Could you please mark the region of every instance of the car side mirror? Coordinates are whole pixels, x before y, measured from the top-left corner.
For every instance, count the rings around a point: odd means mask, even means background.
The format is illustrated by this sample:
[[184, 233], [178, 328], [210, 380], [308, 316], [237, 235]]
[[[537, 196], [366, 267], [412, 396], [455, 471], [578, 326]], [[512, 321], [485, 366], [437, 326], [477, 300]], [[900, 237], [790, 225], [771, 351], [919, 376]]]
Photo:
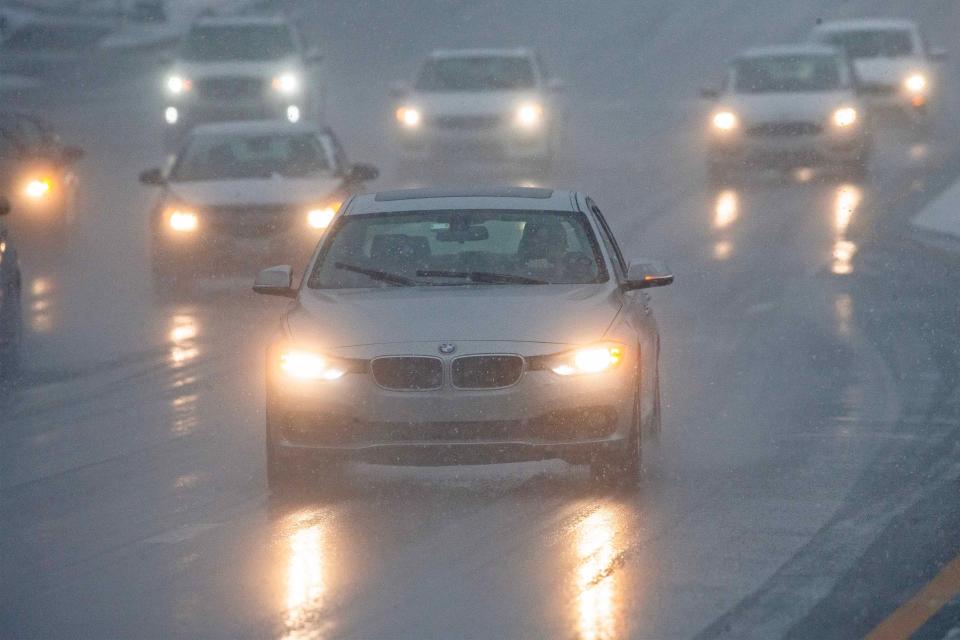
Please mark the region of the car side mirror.
[[151, 168], [140, 173], [139, 180], [142, 184], [152, 186], [160, 186], [164, 185], [166, 181], [160, 168]]
[[629, 266], [626, 280], [621, 286], [621, 291], [630, 291], [671, 285], [675, 278], [665, 266], [654, 261], [642, 260], [633, 262]]
[[288, 265], [280, 265], [261, 270], [256, 276], [253, 287], [253, 291], [259, 294], [293, 298], [297, 297], [297, 292], [292, 285], [292, 268]]
[[71, 163], [76, 162], [83, 158], [86, 152], [81, 148], [77, 146], [65, 146], [61, 152], [61, 156], [64, 162]]
[[379, 170], [373, 165], [361, 163], [351, 165], [346, 177], [348, 182], [357, 182], [372, 181], [379, 177]]
[[720, 96], [720, 92], [718, 89], [714, 88], [705, 87], [700, 89], [700, 94], [701, 98], [712, 100], [717, 100]]
[[311, 47], [304, 53], [304, 58], [307, 63], [313, 64], [317, 64], [323, 61], [324, 56], [320, 49], [316, 47]]
[[409, 93], [410, 89], [409, 85], [401, 81], [390, 83], [388, 91], [390, 96], [394, 98], [403, 98]]
[[558, 93], [565, 90], [565, 85], [563, 81], [557, 78], [551, 78], [546, 82], [546, 87], [549, 91]]
[[0, 196], [0, 216], [5, 216], [9, 214], [11, 210], [11, 206], [9, 200], [5, 197]]
[[937, 48], [938, 49], [932, 49], [929, 53], [929, 58], [934, 61], [939, 62], [943, 62], [948, 58], [948, 54], [946, 50]]

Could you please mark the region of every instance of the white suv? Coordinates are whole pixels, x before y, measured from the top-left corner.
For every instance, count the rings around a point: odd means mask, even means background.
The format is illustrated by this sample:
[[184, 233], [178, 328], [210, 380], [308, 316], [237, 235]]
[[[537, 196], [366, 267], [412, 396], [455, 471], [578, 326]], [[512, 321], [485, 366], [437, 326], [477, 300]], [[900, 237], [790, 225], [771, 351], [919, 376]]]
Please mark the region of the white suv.
[[849, 20], [823, 23], [815, 28], [812, 34], [812, 40], [842, 48], [852, 61], [858, 78], [860, 95], [872, 106], [898, 109], [922, 120], [927, 114], [932, 95], [936, 92], [935, 62], [945, 57], [945, 51], [930, 51], [918, 27], [913, 21], [884, 19], [880, 20]]
[[563, 120], [557, 98], [561, 83], [549, 79], [537, 54], [527, 49], [510, 50], [458, 50], [436, 51], [424, 62], [412, 87], [395, 86], [393, 92], [398, 101], [396, 105], [396, 131], [401, 161], [423, 159], [440, 156], [466, 160], [485, 159], [528, 161], [549, 165], [557, 149]]
[[298, 34], [282, 17], [235, 16], [231, 17], [206, 17], [199, 19], [182, 39], [175, 58], [165, 79], [165, 102], [164, 117], [169, 129], [169, 140], [175, 143], [195, 124], [228, 120], [283, 119], [297, 123], [319, 105], [320, 95], [314, 79], [315, 66], [320, 60], [319, 51], [305, 47]]

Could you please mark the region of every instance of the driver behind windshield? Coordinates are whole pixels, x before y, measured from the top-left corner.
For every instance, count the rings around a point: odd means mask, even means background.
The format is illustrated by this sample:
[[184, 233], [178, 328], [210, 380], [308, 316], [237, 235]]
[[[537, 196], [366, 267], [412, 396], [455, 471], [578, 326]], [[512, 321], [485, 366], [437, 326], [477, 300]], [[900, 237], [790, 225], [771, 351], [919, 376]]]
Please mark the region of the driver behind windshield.
[[171, 177], [173, 181], [201, 181], [280, 177], [306, 177], [331, 172], [331, 167], [323, 146], [317, 138], [309, 134], [292, 135], [250, 136], [228, 136], [206, 135], [194, 139], [173, 169]]

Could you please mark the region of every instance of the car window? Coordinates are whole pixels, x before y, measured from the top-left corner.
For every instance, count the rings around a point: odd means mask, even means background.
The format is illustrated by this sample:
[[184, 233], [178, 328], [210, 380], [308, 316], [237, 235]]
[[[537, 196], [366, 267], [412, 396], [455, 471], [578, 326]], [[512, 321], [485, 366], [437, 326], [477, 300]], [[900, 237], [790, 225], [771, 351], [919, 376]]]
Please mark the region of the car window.
[[181, 48], [181, 57], [186, 61], [207, 62], [234, 60], [273, 60], [289, 56], [295, 53], [295, 46], [289, 30], [284, 25], [233, 25], [231, 26], [199, 26], [192, 29], [185, 38]]
[[466, 276], [477, 273], [504, 276], [503, 283], [509, 285], [511, 279], [556, 284], [577, 284], [605, 282], [608, 278], [596, 239], [584, 214], [540, 211], [487, 211], [439, 210], [398, 213], [345, 216], [328, 238], [309, 279], [308, 287], [333, 289], [389, 286], [390, 282], [366, 275], [362, 271], [382, 271], [423, 285], [446, 285], [467, 284], [475, 280]]
[[821, 39], [825, 42], [844, 49], [851, 58], [899, 57], [913, 55], [914, 47], [910, 31], [905, 29], [885, 29], [883, 30], [860, 30], [832, 33], [827, 34]]
[[172, 169], [171, 179], [175, 181], [191, 181], [252, 178], [269, 178], [275, 175], [286, 177], [306, 177], [314, 175], [332, 173], [335, 165], [328, 151], [314, 134], [278, 135], [198, 135], [192, 139]]
[[591, 199], [587, 199], [587, 205], [594, 215], [600, 227], [600, 238], [604, 245], [607, 253], [611, 258], [614, 268], [621, 277], [625, 276], [627, 271], [628, 266], [616, 241], [609, 226], [597, 205]]
[[423, 67], [416, 83], [416, 89], [423, 91], [434, 92], [512, 90], [531, 88], [535, 86], [535, 76], [530, 60], [525, 57], [515, 56], [479, 56], [477, 57], [456, 57], [430, 59]]
[[832, 55], [780, 55], [772, 56], [743, 58], [734, 63], [735, 91], [739, 93], [751, 94], [760, 93], [833, 91], [842, 88], [843, 82], [837, 57]]

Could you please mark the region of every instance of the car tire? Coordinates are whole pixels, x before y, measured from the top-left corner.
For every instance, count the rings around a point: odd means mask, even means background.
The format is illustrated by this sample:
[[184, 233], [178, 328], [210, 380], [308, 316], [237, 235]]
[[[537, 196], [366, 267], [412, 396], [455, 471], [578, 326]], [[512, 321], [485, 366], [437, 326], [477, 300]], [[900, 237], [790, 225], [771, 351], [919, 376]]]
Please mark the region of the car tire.
[[14, 379], [19, 371], [20, 359], [20, 350], [22, 334], [22, 315], [20, 297], [20, 290], [11, 286], [7, 293], [14, 300], [11, 315], [7, 320], [13, 337], [0, 351], [0, 382], [8, 382]]
[[295, 460], [282, 456], [277, 445], [277, 434], [280, 428], [278, 417], [279, 413], [277, 405], [268, 388], [267, 394], [265, 436], [266, 477], [269, 490], [276, 495], [282, 495], [290, 492], [300, 486], [302, 482], [302, 476]]
[[845, 163], [840, 168], [841, 179], [856, 183], [862, 183], [867, 181], [869, 174], [869, 158], [864, 156]]
[[627, 488], [634, 488], [638, 486], [642, 469], [642, 428], [640, 412], [640, 390], [638, 385], [635, 397], [631, 432], [625, 447], [620, 450], [601, 454], [590, 463], [591, 476], [597, 481], [603, 484], [612, 484]]
[[707, 174], [710, 185], [716, 187], [726, 186], [732, 183], [735, 177], [733, 168], [728, 162], [716, 160], [709, 160], [707, 166]]
[[186, 297], [193, 293], [195, 284], [193, 274], [182, 267], [171, 264], [167, 261], [155, 256], [152, 265], [152, 284], [154, 293], [162, 300], [168, 300]]

